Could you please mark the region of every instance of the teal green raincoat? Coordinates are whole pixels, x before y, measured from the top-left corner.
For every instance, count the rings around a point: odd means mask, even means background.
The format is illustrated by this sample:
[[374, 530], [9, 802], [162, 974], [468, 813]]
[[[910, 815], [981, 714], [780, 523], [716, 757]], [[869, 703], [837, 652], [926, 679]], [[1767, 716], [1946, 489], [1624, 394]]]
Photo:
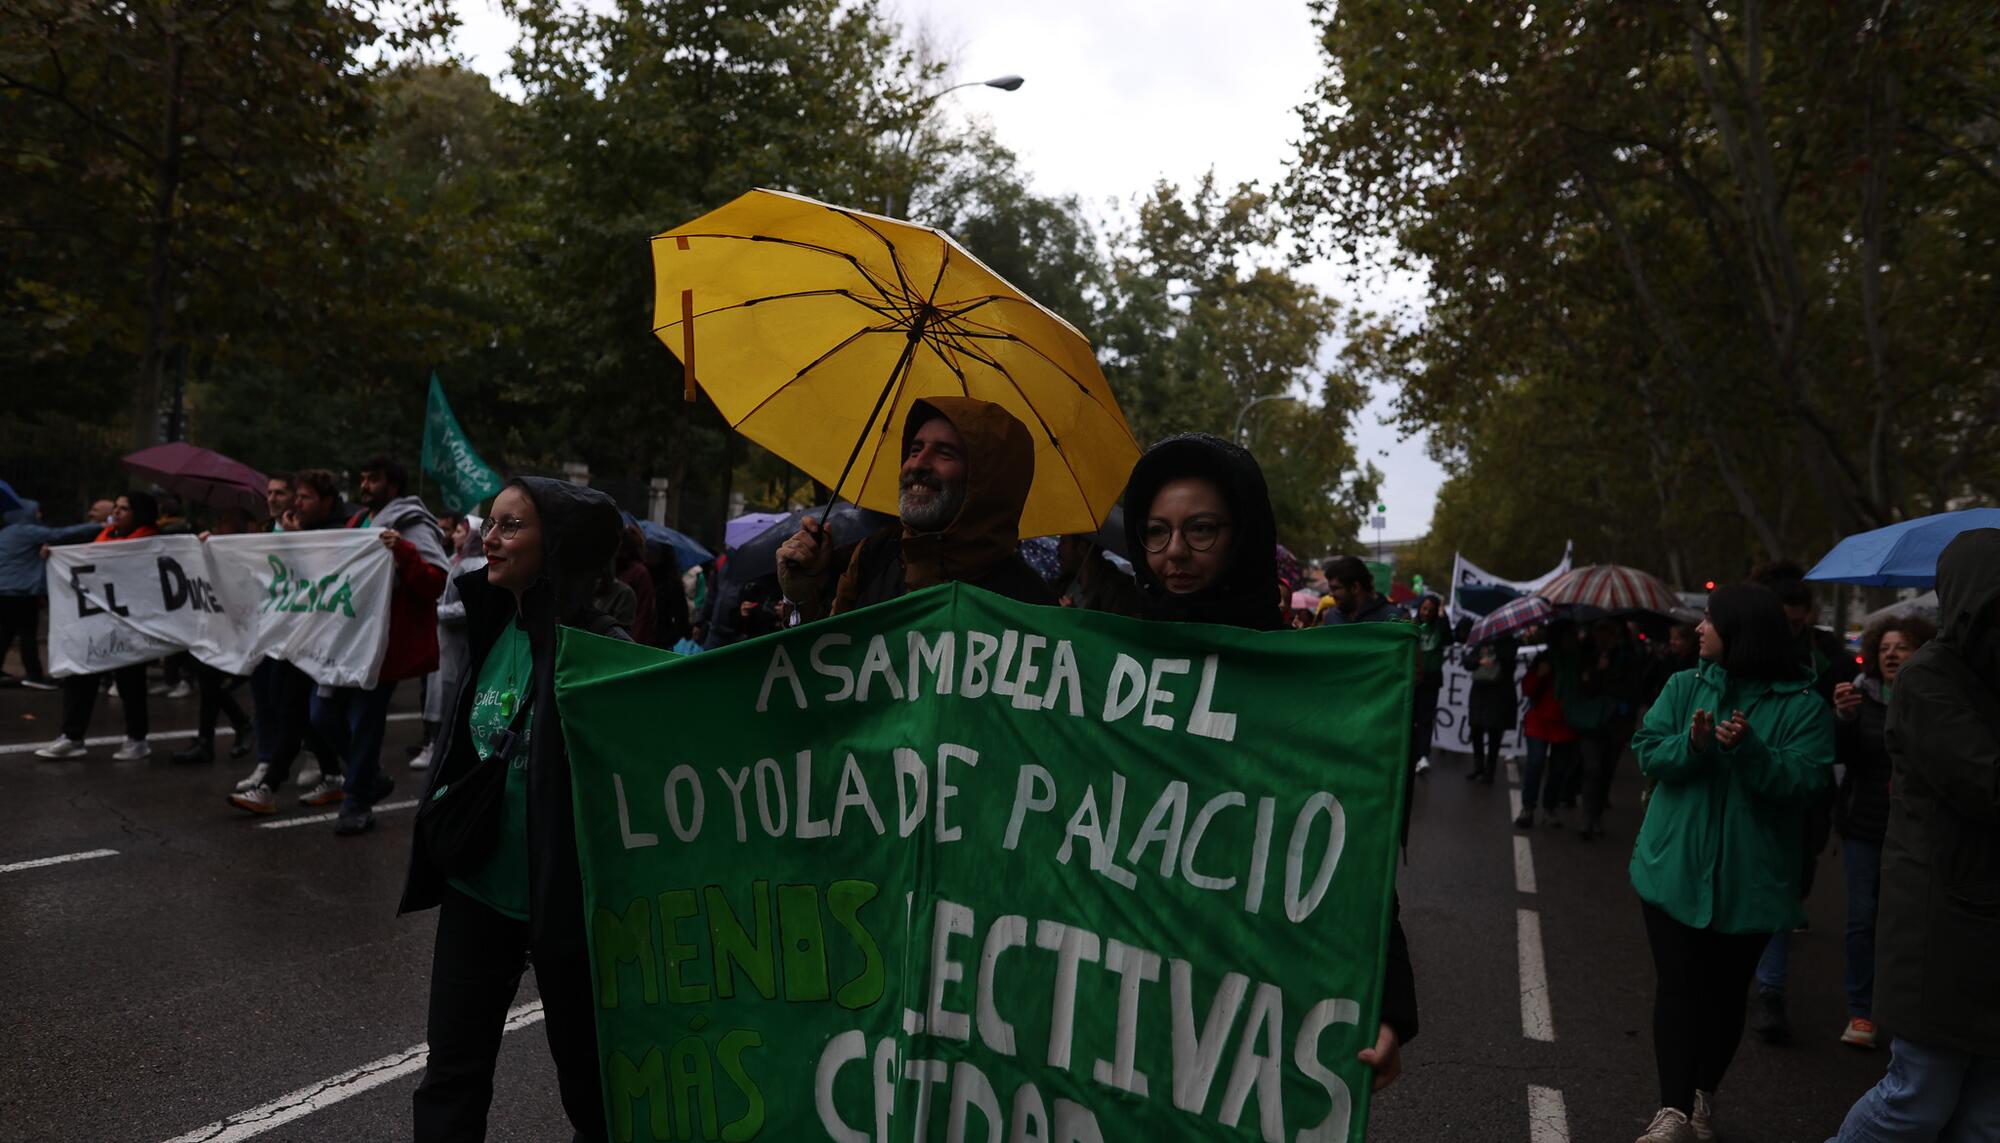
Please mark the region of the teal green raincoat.
[[[1732, 933], [1768, 933], [1795, 928], [1802, 923], [1803, 843], [1808, 803], [1830, 785], [1834, 748], [1833, 713], [1805, 676], [1781, 681], [1732, 680], [1719, 664], [1707, 662], [1672, 677], [1631, 742], [1642, 773], [1656, 782], [1630, 865], [1630, 878], [1640, 897], [1689, 927]], [[1737, 708], [1745, 713], [1751, 733], [1733, 748], [1693, 749], [1688, 731], [1696, 709], [1710, 711], [1719, 725]]]

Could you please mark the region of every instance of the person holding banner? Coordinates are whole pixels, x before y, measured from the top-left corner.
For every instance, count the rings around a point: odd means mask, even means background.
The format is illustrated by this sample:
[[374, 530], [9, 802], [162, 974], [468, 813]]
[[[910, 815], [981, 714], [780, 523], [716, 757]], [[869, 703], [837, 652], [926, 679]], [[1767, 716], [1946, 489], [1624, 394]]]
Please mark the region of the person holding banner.
[[[1285, 627], [1273, 593], [1278, 582], [1275, 520], [1262, 470], [1248, 451], [1209, 434], [1174, 435], [1154, 445], [1136, 463], [1123, 501], [1128, 550], [1145, 558], [1134, 562], [1141, 619], [1218, 624], [1270, 632]], [[1374, 1090], [1384, 1088], [1401, 1074], [1400, 1048], [1418, 1035], [1418, 1016], [1413, 969], [1400, 919], [1400, 902], [1394, 896], [1377, 1044], [1358, 1055], [1375, 1073]]]
[[[54, 760], [85, 753], [84, 741], [102, 680], [100, 675], [80, 675], [64, 679], [61, 737], [36, 752], [37, 756]], [[123, 709], [126, 739], [112, 757], [119, 761], [140, 760], [150, 755], [146, 678], [146, 663], [135, 663], [112, 672]], [[133, 491], [117, 498], [110, 520], [92, 543], [103, 543], [139, 539], [158, 534], [159, 503], [147, 493]]]
[[463, 680], [439, 731], [399, 913], [439, 907], [428, 1013], [429, 1059], [413, 1101], [415, 1140], [483, 1139], [506, 1013], [532, 958], [564, 1109], [580, 1139], [605, 1137], [591, 977], [585, 933], [568, 756], [554, 692], [554, 663], [559, 624], [628, 639], [591, 602], [616, 552], [622, 522], [617, 507], [602, 492], [556, 480], [519, 476], [505, 484], [495, 501], [483, 540], [486, 564], [454, 581], [464, 608], [470, 655]]
[[398, 682], [432, 673], [439, 662], [435, 608], [444, 588], [446, 560], [440, 526], [420, 498], [404, 494], [408, 476], [401, 465], [380, 455], [362, 465], [362, 494], [366, 511], [348, 520], [349, 527], [384, 527], [381, 539], [395, 560], [395, 581], [388, 603], [390, 615], [389, 641], [374, 688], [334, 688], [330, 694], [315, 694], [312, 721], [344, 759], [343, 799], [335, 830], [337, 836], [356, 836], [374, 827], [372, 807], [393, 789], [394, 781], [381, 772], [380, 757], [389, 705]]
[[45, 674], [39, 650], [39, 621], [42, 597], [46, 594], [44, 548], [83, 541], [100, 530], [100, 526], [88, 522], [62, 527], [43, 526], [38, 502], [24, 499], [0, 518], [0, 660], [19, 638], [23, 673], [20, 683], [29, 689], [47, 691], [57, 687]]
[[1715, 1092], [1731, 1063], [1744, 1031], [1747, 989], [1771, 933], [1793, 929], [1805, 919], [1800, 895], [1806, 808], [1830, 784], [1833, 712], [1812, 689], [1812, 677], [1795, 658], [1779, 597], [1759, 584], [1738, 584], [1714, 592], [1699, 630], [1701, 666], [1673, 676], [1632, 741], [1641, 772], [1656, 783], [1630, 863], [1630, 879], [1640, 899], [1657, 976], [1653, 1032], [1661, 1105], [1639, 1143], [1677, 1143], [1714, 1138]]

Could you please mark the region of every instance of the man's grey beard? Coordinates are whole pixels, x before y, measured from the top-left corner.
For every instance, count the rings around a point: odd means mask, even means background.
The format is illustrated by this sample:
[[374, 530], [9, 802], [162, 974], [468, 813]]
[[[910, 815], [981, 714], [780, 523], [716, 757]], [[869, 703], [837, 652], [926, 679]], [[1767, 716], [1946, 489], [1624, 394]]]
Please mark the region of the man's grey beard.
[[[949, 526], [962, 508], [966, 494], [965, 482], [945, 483], [933, 478], [922, 480], [906, 478], [901, 482], [901, 493], [899, 497], [899, 513], [904, 525], [918, 532], [939, 532]], [[919, 482], [937, 490], [927, 502], [917, 502], [910, 494], [911, 487]]]

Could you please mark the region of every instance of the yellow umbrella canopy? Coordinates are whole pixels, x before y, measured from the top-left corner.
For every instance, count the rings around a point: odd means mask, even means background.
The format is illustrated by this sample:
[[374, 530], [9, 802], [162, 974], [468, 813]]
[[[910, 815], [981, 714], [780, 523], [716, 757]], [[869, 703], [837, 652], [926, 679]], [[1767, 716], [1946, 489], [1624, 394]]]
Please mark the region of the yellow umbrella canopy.
[[1021, 523], [1021, 536], [1095, 531], [1121, 493], [1140, 450], [1086, 340], [1073, 326], [1025, 296], [939, 230], [761, 188], [651, 240], [656, 283], [655, 334], [682, 359], [691, 397], [698, 382], [733, 427], [855, 503], [891, 514], [897, 510], [902, 428], [912, 403], [927, 397], [968, 396], [998, 403], [1027, 426], [1036, 444], [1035, 477]]

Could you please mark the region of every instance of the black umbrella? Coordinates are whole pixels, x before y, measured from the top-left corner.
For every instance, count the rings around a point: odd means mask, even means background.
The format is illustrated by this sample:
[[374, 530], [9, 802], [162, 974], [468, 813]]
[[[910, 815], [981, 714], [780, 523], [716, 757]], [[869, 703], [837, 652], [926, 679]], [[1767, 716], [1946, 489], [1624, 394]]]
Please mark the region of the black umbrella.
[[777, 549], [800, 529], [800, 521], [807, 516], [825, 513], [824, 524], [830, 531], [836, 551], [850, 547], [868, 534], [894, 521], [895, 517], [861, 508], [845, 501], [834, 503], [830, 510], [818, 507], [796, 510], [728, 553], [724, 583], [739, 584], [777, 575]]

